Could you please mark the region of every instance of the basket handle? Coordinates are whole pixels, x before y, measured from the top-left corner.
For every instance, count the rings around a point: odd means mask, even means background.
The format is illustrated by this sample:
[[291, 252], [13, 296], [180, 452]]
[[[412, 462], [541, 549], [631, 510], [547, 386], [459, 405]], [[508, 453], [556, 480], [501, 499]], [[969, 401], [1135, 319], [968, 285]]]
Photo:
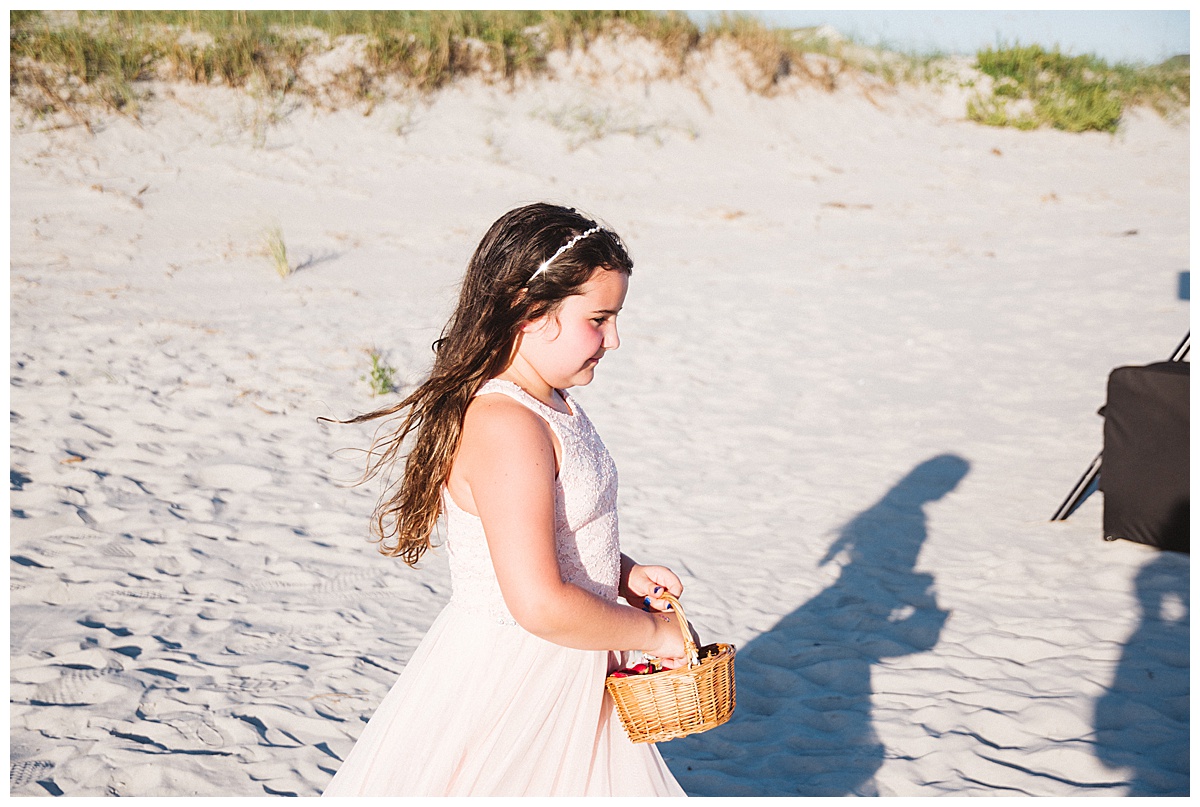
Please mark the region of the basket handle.
[[679, 600], [668, 591], [664, 591], [655, 598], [667, 600], [672, 606], [673, 610], [678, 617], [677, 624], [681, 631], [685, 645], [685, 655], [690, 669], [699, 665], [699, 655], [697, 646], [693, 640], [689, 628], [689, 624]]

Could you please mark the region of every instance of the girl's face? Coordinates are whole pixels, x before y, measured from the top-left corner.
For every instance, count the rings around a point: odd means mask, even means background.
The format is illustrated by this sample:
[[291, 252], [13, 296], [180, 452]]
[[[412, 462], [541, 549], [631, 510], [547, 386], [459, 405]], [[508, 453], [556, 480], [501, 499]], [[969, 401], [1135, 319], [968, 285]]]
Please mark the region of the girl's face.
[[620, 345], [616, 321], [625, 299], [628, 288], [628, 275], [619, 271], [596, 269], [579, 294], [565, 298], [556, 310], [523, 325], [520, 353], [550, 386], [561, 389], [589, 384], [593, 378], [596, 365], [607, 351], [616, 349]]

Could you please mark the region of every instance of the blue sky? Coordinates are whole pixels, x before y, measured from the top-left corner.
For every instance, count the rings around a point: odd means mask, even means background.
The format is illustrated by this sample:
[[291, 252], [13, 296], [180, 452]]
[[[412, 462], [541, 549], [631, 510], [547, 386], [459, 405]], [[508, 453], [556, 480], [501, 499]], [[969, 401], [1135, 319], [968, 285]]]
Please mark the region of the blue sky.
[[[1110, 62], [1156, 63], [1178, 54], [1190, 53], [1190, 15], [1188, 10], [1139, 11], [1102, 11], [944, 10], [916, 11], [872, 11], [768, 10], [751, 12], [780, 27], [800, 27], [827, 24], [865, 44], [885, 44], [893, 48], [921, 52], [973, 53], [981, 47], [994, 46], [999, 42], [1056, 46], [1073, 55], [1092, 53]], [[698, 20], [717, 11], [687, 12]]]

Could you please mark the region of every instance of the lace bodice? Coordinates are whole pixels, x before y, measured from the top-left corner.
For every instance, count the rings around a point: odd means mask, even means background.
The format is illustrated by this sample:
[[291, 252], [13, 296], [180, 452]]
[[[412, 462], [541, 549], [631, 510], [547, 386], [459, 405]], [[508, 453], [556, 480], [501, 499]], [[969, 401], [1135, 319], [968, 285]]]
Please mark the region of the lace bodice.
[[[555, 487], [555, 533], [558, 561], [562, 579], [609, 600], [616, 600], [620, 573], [620, 554], [616, 505], [618, 481], [615, 464], [589, 419], [575, 400], [564, 391], [562, 395], [573, 414], [563, 414], [537, 400], [514, 383], [492, 378], [482, 386], [476, 395], [496, 393], [508, 395], [529, 408], [546, 420], [561, 445], [561, 464]], [[504, 603], [491, 561], [481, 520], [458, 507], [448, 492], [442, 489], [448, 530], [446, 539], [453, 590], [451, 604], [507, 624], [516, 624]]]

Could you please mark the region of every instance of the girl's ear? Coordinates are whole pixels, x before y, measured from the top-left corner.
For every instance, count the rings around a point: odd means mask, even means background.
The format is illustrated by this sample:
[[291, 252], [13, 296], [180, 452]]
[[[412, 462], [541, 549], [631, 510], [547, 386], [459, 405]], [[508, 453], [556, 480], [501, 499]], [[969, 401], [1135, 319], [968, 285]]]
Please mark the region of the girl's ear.
[[543, 314], [542, 316], [532, 320], [528, 320], [522, 323], [520, 327], [521, 334], [537, 332], [545, 327], [550, 314]]

